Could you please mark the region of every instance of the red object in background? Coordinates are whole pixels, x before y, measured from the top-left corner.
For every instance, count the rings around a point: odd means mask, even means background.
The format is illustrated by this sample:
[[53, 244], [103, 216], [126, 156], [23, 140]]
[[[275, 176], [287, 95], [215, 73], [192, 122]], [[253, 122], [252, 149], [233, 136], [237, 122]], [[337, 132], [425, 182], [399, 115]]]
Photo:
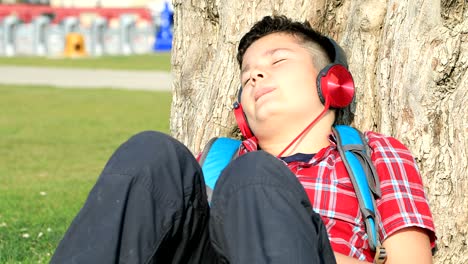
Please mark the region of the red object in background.
[[30, 23], [36, 16], [43, 15], [48, 15], [52, 17], [52, 23], [60, 23], [65, 18], [69, 16], [78, 16], [83, 13], [93, 13], [98, 14], [108, 20], [114, 18], [118, 18], [120, 15], [129, 13], [137, 15], [143, 20], [152, 21], [152, 16], [150, 10], [146, 8], [101, 8], [103, 7], [95, 8], [74, 8], [54, 7], [39, 5], [13, 4], [12, 5], [0, 4], [0, 20], [9, 15], [17, 15], [20, 20], [25, 23]]

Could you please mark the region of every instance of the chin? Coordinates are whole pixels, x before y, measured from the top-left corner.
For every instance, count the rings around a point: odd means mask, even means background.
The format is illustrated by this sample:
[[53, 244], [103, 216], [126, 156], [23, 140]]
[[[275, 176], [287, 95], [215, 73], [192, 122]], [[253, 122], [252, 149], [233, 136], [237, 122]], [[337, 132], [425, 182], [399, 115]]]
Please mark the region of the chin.
[[285, 108], [282, 112], [282, 109], [279, 104], [278, 104], [274, 102], [261, 102], [261, 104], [257, 105], [256, 104], [255, 113], [255, 117], [257, 121], [262, 122], [268, 121], [270, 119], [274, 118], [274, 117], [282, 115], [283, 112], [284, 114], [286, 109]]
[[255, 113], [255, 118], [257, 123], [264, 123], [269, 121], [275, 116], [275, 112], [269, 111], [259, 111]]

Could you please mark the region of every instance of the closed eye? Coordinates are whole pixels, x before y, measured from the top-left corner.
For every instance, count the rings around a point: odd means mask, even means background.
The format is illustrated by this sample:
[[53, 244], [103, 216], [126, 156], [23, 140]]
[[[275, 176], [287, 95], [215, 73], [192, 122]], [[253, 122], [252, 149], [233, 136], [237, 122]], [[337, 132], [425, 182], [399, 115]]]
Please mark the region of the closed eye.
[[273, 66], [274, 65], [286, 60], [287, 59], [278, 59], [280, 60], [276, 60], [273, 62]]

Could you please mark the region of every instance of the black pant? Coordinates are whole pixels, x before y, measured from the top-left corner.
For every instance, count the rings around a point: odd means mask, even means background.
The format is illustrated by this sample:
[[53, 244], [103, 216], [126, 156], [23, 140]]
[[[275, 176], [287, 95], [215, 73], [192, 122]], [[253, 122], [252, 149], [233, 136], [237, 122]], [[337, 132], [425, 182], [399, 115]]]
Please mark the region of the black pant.
[[52, 258], [51, 263], [243, 263], [335, 263], [325, 228], [318, 214], [314, 213], [303, 188], [291, 171], [274, 157], [262, 151], [248, 153], [234, 160], [223, 172], [214, 190], [211, 209], [208, 204], [201, 169], [194, 157], [184, 145], [169, 136], [156, 132], [142, 132], [128, 140], [112, 155], [83, 207], [72, 223]]

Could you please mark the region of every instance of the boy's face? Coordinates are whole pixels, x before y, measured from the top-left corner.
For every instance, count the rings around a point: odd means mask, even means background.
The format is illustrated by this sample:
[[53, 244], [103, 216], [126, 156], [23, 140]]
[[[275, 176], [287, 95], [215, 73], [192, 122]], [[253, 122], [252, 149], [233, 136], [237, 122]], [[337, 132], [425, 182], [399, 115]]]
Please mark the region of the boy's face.
[[273, 33], [256, 40], [246, 51], [242, 60], [241, 79], [243, 89], [241, 97], [241, 102], [251, 128], [256, 136], [266, 136], [273, 126], [289, 127], [293, 129], [305, 128], [324, 108], [318, 96], [316, 85], [316, 79], [319, 71], [313, 65], [311, 53], [303, 46], [298, 38], [286, 33]]

